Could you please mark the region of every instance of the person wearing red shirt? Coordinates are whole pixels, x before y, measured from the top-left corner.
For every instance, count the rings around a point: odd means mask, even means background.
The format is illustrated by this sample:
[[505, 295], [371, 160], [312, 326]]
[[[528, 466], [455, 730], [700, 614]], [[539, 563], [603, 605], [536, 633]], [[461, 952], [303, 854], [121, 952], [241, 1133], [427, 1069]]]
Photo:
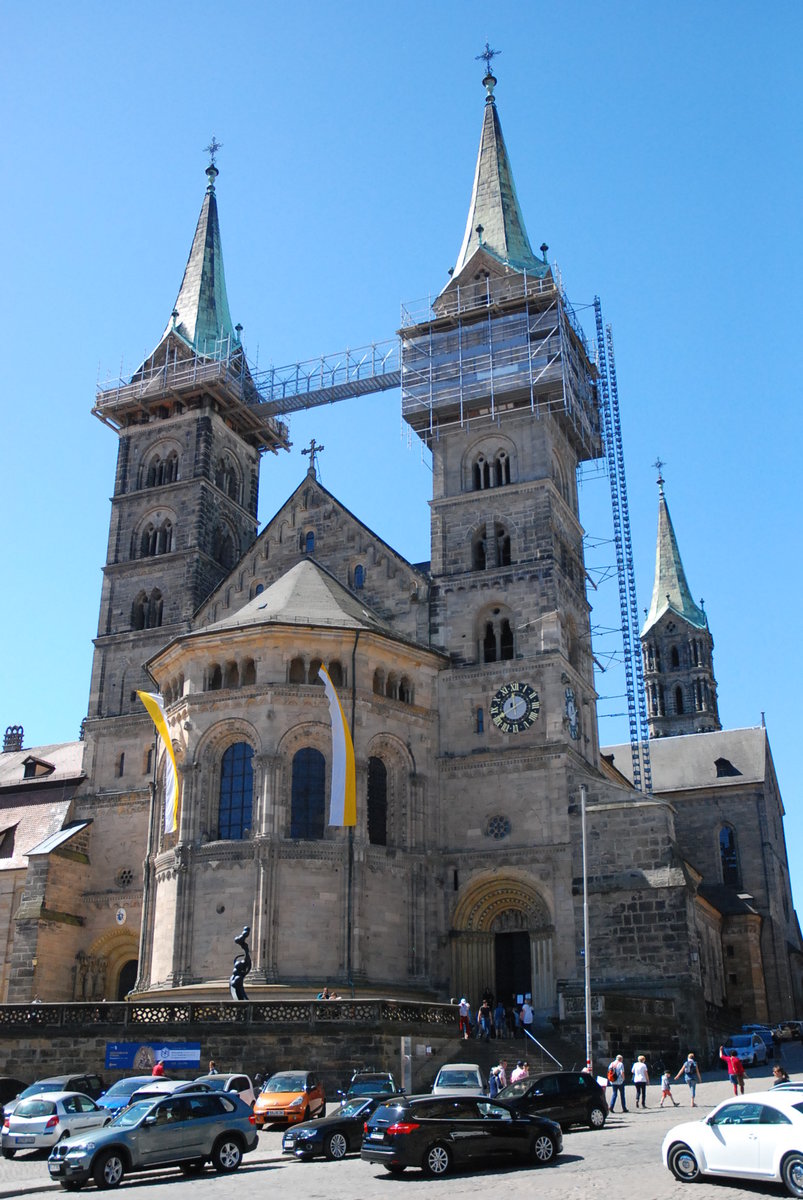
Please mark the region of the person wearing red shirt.
[[719, 1052], [720, 1058], [726, 1065], [730, 1081], [733, 1086], [734, 1095], [744, 1094], [744, 1066], [741, 1060], [737, 1054], [726, 1055], [724, 1051], [724, 1047], [720, 1046]]

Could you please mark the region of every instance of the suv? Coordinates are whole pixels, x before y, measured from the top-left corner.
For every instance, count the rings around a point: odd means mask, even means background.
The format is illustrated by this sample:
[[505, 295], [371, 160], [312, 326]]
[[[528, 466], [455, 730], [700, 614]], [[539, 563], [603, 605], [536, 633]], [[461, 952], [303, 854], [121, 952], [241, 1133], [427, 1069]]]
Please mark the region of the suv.
[[217, 1172], [232, 1172], [239, 1167], [244, 1153], [256, 1148], [258, 1139], [253, 1116], [247, 1106], [234, 1094], [184, 1092], [154, 1101], [142, 1100], [121, 1111], [107, 1126], [60, 1141], [52, 1150], [48, 1160], [49, 1176], [69, 1190], [75, 1190], [92, 1177], [99, 1188], [115, 1188], [127, 1172], [176, 1165], [186, 1174], [196, 1174], [209, 1159]]
[[594, 1130], [603, 1128], [609, 1111], [604, 1090], [588, 1072], [567, 1072], [543, 1074], [523, 1078], [501, 1090], [497, 1098], [519, 1111], [546, 1116], [559, 1123], [564, 1129], [573, 1124], [583, 1124]]
[[401, 1173], [407, 1166], [420, 1167], [428, 1176], [441, 1177], [461, 1163], [512, 1155], [538, 1165], [550, 1163], [563, 1148], [561, 1127], [549, 1119], [519, 1112], [494, 1100], [477, 1096], [426, 1096], [401, 1097], [381, 1105], [366, 1121], [361, 1151], [361, 1159], [380, 1164], [393, 1174]]
[[393, 1095], [400, 1091], [392, 1074], [388, 1072], [377, 1071], [365, 1068], [354, 1072], [346, 1092], [338, 1091], [338, 1097], [345, 1099], [351, 1099], [357, 1097], [386, 1094]]

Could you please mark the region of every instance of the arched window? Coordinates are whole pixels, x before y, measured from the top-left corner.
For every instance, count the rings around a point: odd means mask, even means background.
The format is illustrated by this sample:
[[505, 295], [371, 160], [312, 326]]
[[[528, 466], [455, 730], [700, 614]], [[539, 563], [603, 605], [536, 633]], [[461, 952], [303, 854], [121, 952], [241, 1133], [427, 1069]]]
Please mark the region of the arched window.
[[145, 613], [145, 628], [155, 628], [160, 627], [162, 623], [163, 607], [163, 600], [161, 592], [155, 588], [148, 599], [147, 606]]
[[486, 620], [482, 631], [481, 652], [481, 661], [485, 663], [513, 659], [515, 651], [513, 630], [509, 619], [498, 609], [494, 609], [490, 619]]
[[254, 660], [249, 658], [242, 663], [241, 670], [241, 682], [242, 686], [254, 686], [256, 682], [256, 673]]
[[214, 532], [212, 546], [212, 556], [222, 567], [229, 569], [233, 567], [235, 562], [235, 551], [234, 540], [228, 528], [217, 526]]
[[495, 485], [502, 486], [510, 483], [510, 461], [505, 451], [500, 451], [497, 456], [494, 463]]
[[474, 464], [472, 470], [473, 490], [483, 490], [489, 488], [491, 483], [490, 466], [484, 455], [479, 455]]
[[511, 561], [511, 544], [510, 535], [503, 525], [496, 523], [494, 529], [496, 551], [496, 559], [497, 565], [502, 566], [510, 565]]
[[486, 663], [492, 663], [497, 661], [497, 651], [496, 636], [493, 623], [489, 621], [486, 624], [483, 642], [483, 661]]
[[302, 551], [307, 554], [311, 554], [314, 553], [315, 547], [315, 535], [313, 531], [310, 530], [303, 534], [302, 535]]
[[364, 588], [365, 576], [365, 570], [364, 566], [360, 564], [355, 567], [354, 572], [354, 590], [361, 590]]
[[218, 837], [223, 840], [240, 840], [249, 835], [251, 829], [253, 789], [253, 749], [248, 743], [238, 742], [229, 747], [222, 756], [218, 818]]
[[140, 630], [146, 627], [147, 611], [147, 594], [143, 591], [138, 594], [132, 605], [131, 626], [133, 630]]
[[670, 659], [670, 667], [675, 670], [680, 668], [680, 659], [678, 647], [673, 645], [671, 648]]
[[675, 710], [677, 715], [684, 714], [684, 700], [682, 688], [679, 686], [675, 688]]
[[338, 659], [329, 663], [327, 670], [333, 685], [337, 688], [342, 687], [344, 682], [344, 678], [342, 666]]
[[233, 462], [229, 457], [225, 455], [218, 460], [215, 471], [215, 484], [224, 494], [239, 503], [239, 478], [237, 470]]
[[321, 659], [315, 658], [311, 660], [309, 669], [308, 682], [315, 685], [323, 686], [323, 681], [319, 673], [320, 669], [323, 664]]
[[222, 673], [219, 665], [214, 664], [209, 668], [207, 690], [219, 690], [222, 686]]
[[375, 845], [387, 845], [387, 769], [382, 759], [375, 757], [370, 757], [368, 767], [367, 818], [369, 842]]
[[725, 825], [720, 829], [719, 838], [719, 844], [723, 884], [739, 889], [741, 888], [741, 877], [738, 856], [735, 831], [730, 825]]
[[475, 533], [472, 540], [472, 570], [484, 570], [486, 566], [486, 555], [485, 532], [484, 528]]
[[383, 697], [385, 688], [385, 676], [383, 671], [379, 668], [375, 670], [373, 678], [373, 693]]
[[303, 658], [297, 657], [291, 661], [289, 669], [289, 683], [306, 683], [306, 670]]
[[322, 752], [310, 747], [306, 747], [298, 751], [293, 758], [292, 769], [291, 812], [291, 838], [303, 840], [316, 840], [324, 837], [325, 799], [325, 760]]
[[507, 619], [503, 619], [501, 623], [500, 638], [501, 652], [500, 656], [502, 660], [509, 660], [514, 658], [514, 649], [513, 632], [510, 623]]
[[238, 688], [240, 683], [238, 666], [236, 662], [232, 661], [226, 664], [223, 686], [228, 689], [233, 689]]
[[399, 700], [407, 704], [411, 704], [413, 695], [411, 682], [408, 677], [402, 676], [399, 683], [399, 687], [398, 696]]
[[387, 678], [385, 688], [385, 694], [387, 698], [398, 699], [399, 697], [399, 689], [398, 676], [394, 673], [390, 673]]

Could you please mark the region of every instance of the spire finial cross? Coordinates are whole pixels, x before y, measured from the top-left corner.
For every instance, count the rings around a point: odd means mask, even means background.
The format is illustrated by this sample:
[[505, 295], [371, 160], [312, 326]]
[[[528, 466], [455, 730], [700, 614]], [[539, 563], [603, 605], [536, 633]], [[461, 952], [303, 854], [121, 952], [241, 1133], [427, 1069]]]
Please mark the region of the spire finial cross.
[[658, 456], [653, 465], [658, 470], [658, 477], [657, 482], [660, 490], [663, 491], [664, 480], [662, 474], [662, 469], [665, 464]]
[[316, 459], [318, 454], [325, 449], [325, 446], [317, 444], [314, 437], [310, 441], [309, 447], [302, 450], [302, 454], [310, 456], [310, 460], [309, 473], [315, 475], [316, 473]]
[[502, 52], [491, 49], [488, 41], [486, 41], [485, 48], [482, 54], [475, 56], [475, 61], [484, 60], [486, 65], [486, 74], [491, 75], [492, 73], [491, 64], [493, 57], [497, 56]]
[[218, 142], [214, 134], [208, 146], [203, 149], [210, 155], [210, 165], [215, 167], [215, 163], [217, 152], [222, 148], [222, 144]]

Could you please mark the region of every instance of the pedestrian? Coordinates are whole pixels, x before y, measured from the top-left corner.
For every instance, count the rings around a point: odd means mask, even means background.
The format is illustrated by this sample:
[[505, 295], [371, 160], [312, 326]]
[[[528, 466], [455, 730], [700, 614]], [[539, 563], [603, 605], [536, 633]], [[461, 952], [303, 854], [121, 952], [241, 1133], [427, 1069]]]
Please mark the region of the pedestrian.
[[495, 1066], [491, 1068], [489, 1079], [489, 1084], [488, 1093], [491, 1099], [495, 1098], [501, 1089], [498, 1072], [499, 1072], [499, 1068]]
[[728, 1073], [729, 1079], [733, 1087], [733, 1095], [744, 1094], [744, 1066], [738, 1054], [726, 1054], [724, 1048], [720, 1045], [719, 1052], [719, 1057], [725, 1063]]
[[459, 1035], [461, 1039], [468, 1040], [470, 1036], [470, 1004], [464, 995], [459, 1002]]
[[506, 1021], [506, 1014], [504, 1004], [501, 999], [498, 999], [493, 1011], [494, 1027], [494, 1034], [495, 1038], [503, 1038], [504, 1036]]
[[511, 1074], [510, 1082], [514, 1083], [529, 1076], [529, 1070], [527, 1064], [522, 1060], [518, 1060], [516, 1066]]
[[210, 1059], [209, 1064], [208, 1074], [212, 1075], [218, 1073], [218, 1069], [214, 1060]]
[[507, 1086], [508, 1081], [507, 1076], [507, 1060], [501, 1059], [496, 1068], [498, 1078], [500, 1086], [500, 1090]]
[[773, 1087], [779, 1086], [780, 1084], [789, 1083], [790, 1081], [790, 1077], [784, 1068], [780, 1064], [773, 1067], [773, 1079], [774, 1077]]
[[159, 1060], [154, 1064], [152, 1071], [152, 1077], [165, 1077], [165, 1069], [163, 1061]]
[[669, 1099], [675, 1107], [679, 1106], [678, 1102], [674, 1101], [671, 1091], [671, 1085], [672, 1079], [670, 1071], [668, 1069], [663, 1072], [661, 1079], [662, 1095], [660, 1107], [663, 1107], [666, 1099]]
[[636, 1095], [636, 1107], [637, 1109], [641, 1100], [641, 1108], [646, 1108], [646, 1088], [650, 1081], [645, 1055], [640, 1055], [631, 1067], [631, 1072], [633, 1079]]
[[484, 998], [477, 1014], [478, 1024], [478, 1037], [482, 1036], [487, 1043], [490, 1039], [492, 1022], [492, 1011], [490, 1006], [488, 1000]]
[[526, 996], [520, 1010], [520, 1021], [525, 1035], [531, 1032], [534, 1019], [534, 1012], [529, 997]]
[[607, 1079], [612, 1088], [612, 1099], [609, 1107], [611, 1113], [615, 1111], [616, 1099], [619, 1095], [621, 1111], [627, 1112], [625, 1097], [625, 1072], [623, 1056], [619, 1053], [609, 1065], [607, 1072]]
[[687, 1058], [674, 1078], [678, 1080], [682, 1074], [690, 1090], [691, 1100], [691, 1107], [696, 1107], [696, 1090], [697, 1084], [702, 1082], [698, 1064], [697, 1063], [693, 1052], [689, 1052]]

